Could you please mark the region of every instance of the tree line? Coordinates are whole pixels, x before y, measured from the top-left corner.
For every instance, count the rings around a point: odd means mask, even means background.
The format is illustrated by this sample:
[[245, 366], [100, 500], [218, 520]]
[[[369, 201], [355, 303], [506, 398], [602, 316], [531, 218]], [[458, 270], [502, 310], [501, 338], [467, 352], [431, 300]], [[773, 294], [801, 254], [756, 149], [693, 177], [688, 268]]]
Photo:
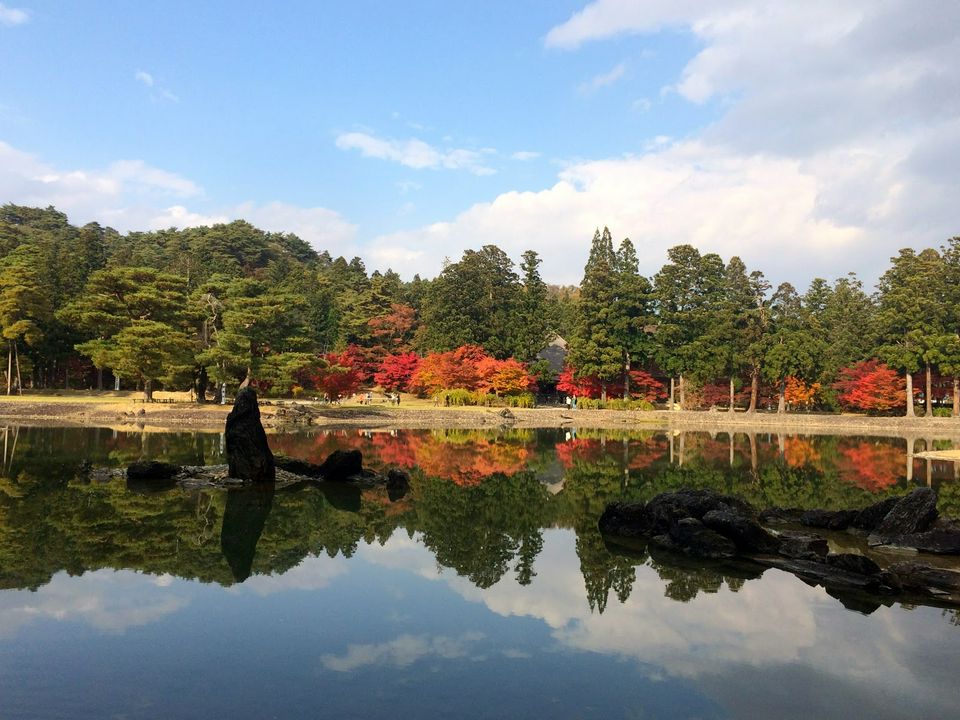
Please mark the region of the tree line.
[[[246, 380], [268, 393], [320, 392], [334, 399], [366, 384], [430, 394], [458, 389], [493, 396], [552, 390], [609, 403], [612, 394], [645, 402], [667, 399], [682, 406], [812, 407], [914, 412], [912, 398], [922, 396], [928, 412], [951, 396], [956, 414], [960, 368], [960, 237], [938, 249], [900, 250], [870, 295], [853, 272], [831, 283], [817, 277], [803, 293], [786, 282], [774, 288], [761, 271], [684, 244], [670, 249], [666, 264], [650, 279], [639, 272], [638, 250], [628, 238], [615, 245], [609, 229], [595, 232], [580, 287], [549, 286], [539, 274], [540, 258], [532, 249], [521, 256], [519, 266], [495, 244], [467, 251], [455, 262], [447, 260], [437, 278], [404, 281], [394, 271], [368, 273], [362, 261], [318, 252], [294, 234], [266, 232], [243, 221], [179, 230], [120, 233], [95, 222], [76, 228], [61, 211], [8, 205], [0, 207], [0, 329], [8, 347], [4, 373], [8, 393], [24, 387], [139, 388], [150, 398], [154, 388], [193, 389], [198, 401], [214, 400]], [[556, 336], [569, 341], [568, 365], [559, 377], [537, 355]]]

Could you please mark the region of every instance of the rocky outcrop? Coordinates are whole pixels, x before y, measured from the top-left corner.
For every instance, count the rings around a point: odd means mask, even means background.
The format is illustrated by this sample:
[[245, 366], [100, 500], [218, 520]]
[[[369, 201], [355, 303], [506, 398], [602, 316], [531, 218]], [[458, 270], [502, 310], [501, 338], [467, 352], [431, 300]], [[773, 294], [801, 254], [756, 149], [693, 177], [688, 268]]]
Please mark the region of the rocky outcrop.
[[176, 485], [176, 477], [180, 470], [179, 465], [158, 461], [151, 460], [147, 461], [136, 461], [128, 466], [126, 472], [127, 488], [135, 492], [153, 492], [168, 489]]
[[936, 493], [923, 487], [902, 498], [889, 499], [863, 509], [834, 511], [769, 509], [759, 513], [743, 500], [706, 490], [681, 490], [660, 494], [646, 503], [609, 505], [599, 519], [599, 529], [609, 538], [645, 539], [653, 546], [711, 561], [748, 561], [790, 572], [809, 582], [823, 585], [833, 594], [847, 598], [857, 610], [870, 606], [874, 595], [924, 596], [948, 604], [960, 604], [960, 572], [919, 562], [896, 563], [884, 569], [872, 558], [860, 553], [831, 553], [828, 539], [809, 530], [771, 529], [760, 524], [790, 524], [838, 532], [871, 533], [870, 539], [914, 548], [919, 551], [960, 554], [960, 525], [936, 518]]
[[225, 439], [230, 477], [257, 482], [274, 482], [276, 478], [274, 459], [267, 442], [266, 435], [261, 422], [259, 408], [255, 391], [249, 387], [244, 387], [237, 393], [233, 407], [226, 420]]

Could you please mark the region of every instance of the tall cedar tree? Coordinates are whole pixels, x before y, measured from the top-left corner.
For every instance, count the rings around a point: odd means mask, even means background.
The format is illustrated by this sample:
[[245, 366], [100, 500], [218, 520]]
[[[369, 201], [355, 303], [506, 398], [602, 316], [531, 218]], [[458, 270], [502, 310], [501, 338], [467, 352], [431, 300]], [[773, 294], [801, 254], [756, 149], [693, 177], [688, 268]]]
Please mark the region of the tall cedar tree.
[[[931, 248], [918, 253], [908, 248], [900, 251], [899, 255], [891, 259], [891, 266], [880, 278], [876, 319], [880, 344], [877, 354], [892, 366], [906, 372], [905, 400], [907, 417], [914, 417], [913, 388], [913, 373], [925, 367], [928, 387], [930, 382], [931, 366], [946, 338], [947, 311], [941, 274], [942, 266], [939, 253]], [[932, 415], [931, 394], [929, 388], [926, 397], [928, 417]]]
[[617, 275], [617, 261], [609, 229], [605, 227], [602, 234], [597, 230], [594, 235], [582, 282], [576, 331], [569, 345], [569, 358], [576, 371], [578, 377], [595, 376], [601, 382], [601, 398], [606, 401], [606, 387], [620, 376], [623, 366], [623, 350], [618, 333], [618, 324], [616, 316], [616, 303], [619, 286]]

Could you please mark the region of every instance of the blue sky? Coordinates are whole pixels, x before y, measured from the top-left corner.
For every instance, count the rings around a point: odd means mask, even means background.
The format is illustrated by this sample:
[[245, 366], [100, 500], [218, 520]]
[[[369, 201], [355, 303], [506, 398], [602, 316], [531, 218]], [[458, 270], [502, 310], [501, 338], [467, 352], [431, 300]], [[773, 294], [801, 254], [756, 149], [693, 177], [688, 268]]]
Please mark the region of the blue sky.
[[596, 2], [454, 3], [51, 2], [6, 0], [0, 5], [0, 201], [57, 206], [79, 223], [95, 220], [125, 230], [194, 225], [243, 217], [266, 229], [292, 231], [333, 254], [360, 255], [369, 267], [434, 276], [445, 256], [456, 259], [465, 248], [495, 242], [517, 259], [525, 248], [540, 251], [547, 281], [577, 283], [594, 228], [608, 224], [617, 238], [629, 235], [639, 247], [644, 271], [652, 274], [664, 262], [666, 247], [686, 241], [727, 258], [736, 253], [772, 278], [804, 285], [815, 275], [835, 277], [856, 269], [871, 281], [899, 246], [937, 245], [957, 232], [958, 86], [958, 4], [949, 2], [813, 2], [602, 0]]

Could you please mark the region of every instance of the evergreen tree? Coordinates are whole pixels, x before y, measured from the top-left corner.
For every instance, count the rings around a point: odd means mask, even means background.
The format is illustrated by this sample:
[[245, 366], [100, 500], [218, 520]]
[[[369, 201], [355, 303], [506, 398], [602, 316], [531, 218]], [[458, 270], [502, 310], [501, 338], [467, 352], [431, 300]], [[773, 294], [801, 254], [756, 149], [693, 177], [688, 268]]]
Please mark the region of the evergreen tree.
[[49, 316], [50, 308], [41, 280], [44, 259], [40, 250], [32, 245], [24, 244], [17, 247], [0, 260], [0, 333], [7, 342], [8, 350], [6, 393], [11, 394], [14, 366], [16, 370], [18, 391], [22, 392], [17, 343], [22, 340], [29, 345], [35, 345], [42, 337], [41, 323]]
[[616, 275], [617, 261], [610, 232], [605, 226], [602, 235], [598, 229], [594, 235], [580, 290], [577, 327], [569, 345], [569, 358], [579, 377], [594, 376], [601, 382], [601, 400], [606, 401], [606, 387], [620, 376], [623, 366], [623, 349], [619, 341], [614, 315], [618, 286]]
[[524, 362], [532, 362], [550, 339], [552, 333], [547, 312], [547, 287], [540, 276], [539, 267], [542, 261], [535, 251], [529, 250], [523, 253], [520, 268], [522, 275], [522, 286], [518, 301], [517, 314], [515, 323], [517, 336], [517, 349], [516, 358]]

